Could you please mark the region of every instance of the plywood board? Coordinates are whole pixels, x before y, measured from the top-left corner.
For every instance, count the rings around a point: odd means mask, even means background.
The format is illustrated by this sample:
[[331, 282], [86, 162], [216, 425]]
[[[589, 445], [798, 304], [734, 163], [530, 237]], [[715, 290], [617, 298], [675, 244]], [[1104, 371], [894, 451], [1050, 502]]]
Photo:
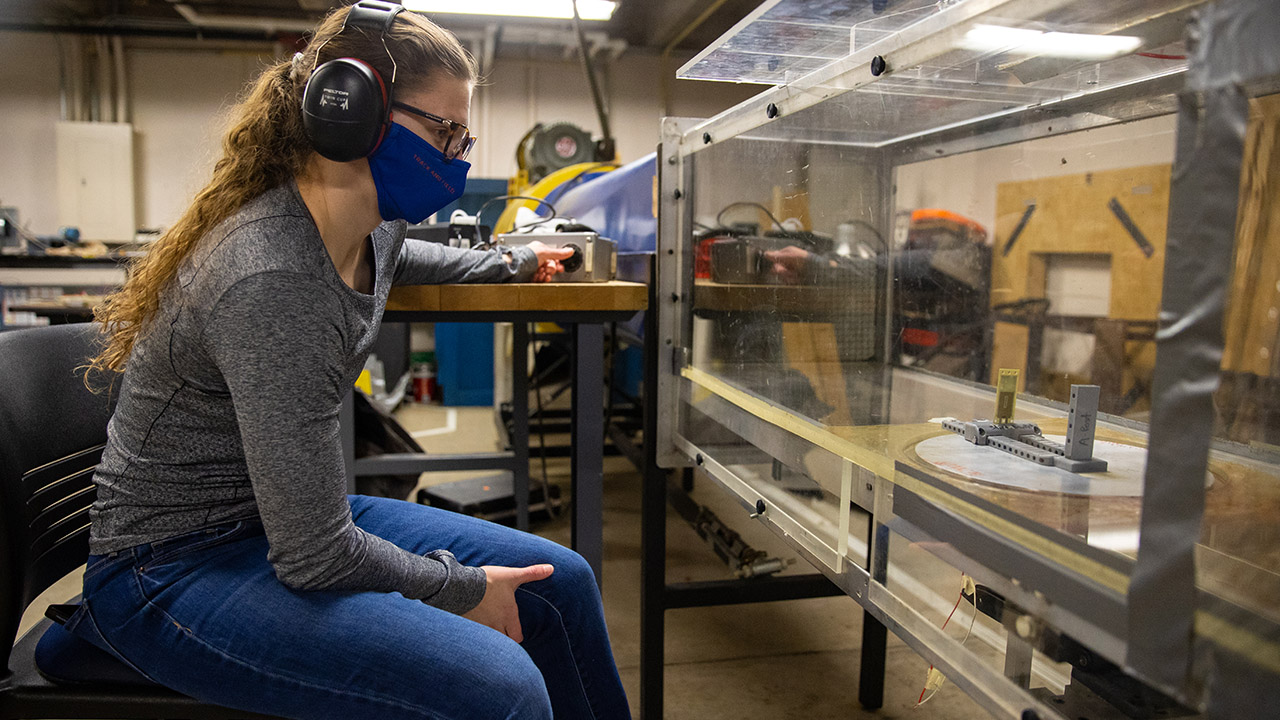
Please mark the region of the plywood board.
[[994, 329], [991, 367], [989, 383], [995, 385], [1001, 369], [1006, 368], [1022, 370], [1018, 379], [1018, 392], [1024, 392], [1026, 383], [1026, 364], [1029, 336], [1029, 332], [1026, 326], [1008, 323], [997, 322]]
[[[1110, 259], [1108, 319], [1146, 321], [1157, 319], [1162, 292], [1171, 166], [1153, 165], [1000, 184], [997, 189], [997, 219], [992, 268], [992, 305], [1046, 296], [1046, 259], [1053, 255], [1076, 255]], [[1026, 330], [997, 322], [994, 339], [992, 378], [1000, 367], [1026, 368]], [[1136, 376], [1149, 377], [1154, 367], [1154, 353], [1137, 352], [1130, 359], [1123, 387], [1130, 387]], [[1112, 209], [1112, 201], [1118, 204], [1141, 234], [1151, 252], [1150, 257]], [[1006, 255], [1005, 248], [1030, 203], [1036, 207]]]
[[[1033, 264], [1048, 254], [1083, 254], [1108, 256], [1111, 260], [1111, 297], [1109, 318], [1152, 321], [1157, 316], [1161, 294], [1168, 209], [1170, 165], [1157, 165], [1000, 184], [997, 189], [997, 218], [992, 269], [992, 305], [1045, 295], [1042, 275], [1037, 286]], [[1113, 197], [1121, 205], [1153, 249], [1149, 258], [1108, 206]], [[1036, 208], [1007, 255], [1003, 252], [1013, 231], [1030, 203]]]
[[1263, 377], [1275, 377], [1280, 364], [1278, 337], [1280, 330], [1280, 193], [1280, 94], [1252, 100], [1241, 181], [1234, 271], [1225, 324], [1225, 346], [1222, 367], [1226, 370], [1251, 373]]

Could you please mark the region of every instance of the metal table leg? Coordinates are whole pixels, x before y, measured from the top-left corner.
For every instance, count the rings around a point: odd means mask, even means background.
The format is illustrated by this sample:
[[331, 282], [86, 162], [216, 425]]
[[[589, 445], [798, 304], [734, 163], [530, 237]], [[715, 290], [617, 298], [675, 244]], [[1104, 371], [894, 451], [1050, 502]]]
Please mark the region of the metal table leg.
[[603, 414], [603, 328], [601, 324], [579, 323], [572, 326], [572, 385], [571, 474], [573, 505], [571, 544], [588, 562], [594, 571], [598, 586], [602, 584], [603, 540], [602, 536], [604, 419]]
[[511, 449], [514, 455], [513, 488], [516, 505], [516, 527], [522, 531], [529, 531], [529, 438], [528, 375], [527, 360], [529, 341], [528, 325], [524, 322], [514, 322], [513, 327], [512, 374], [512, 422]]
[[[641, 581], [640, 720], [659, 720], [662, 716], [664, 707], [664, 661], [666, 578], [666, 513], [667, 497], [665, 472], [657, 466], [657, 414], [658, 342], [656, 311], [650, 310], [645, 320], [643, 400], [644, 425], [643, 430], [644, 457], [641, 510]], [[656, 282], [650, 284], [650, 308], [655, 307]]]
[[[862, 631], [859, 689], [859, 702], [865, 710], [875, 710], [883, 707], [887, 646], [887, 628], [869, 612], [864, 611]], [[868, 517], [868, 571], [874, 581], [884, 583], [887, 578], [887, 559], [890, 534], [887, 527], [876, 522], [873, 514]]]

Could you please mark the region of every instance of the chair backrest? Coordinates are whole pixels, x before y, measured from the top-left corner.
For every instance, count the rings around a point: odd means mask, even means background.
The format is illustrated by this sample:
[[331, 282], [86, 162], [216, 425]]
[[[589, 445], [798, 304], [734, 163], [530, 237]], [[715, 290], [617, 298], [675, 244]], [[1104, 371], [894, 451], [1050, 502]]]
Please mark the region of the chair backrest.
[[0, 332], [0, 544], [0, 642], [7, 660], [22, 613], [38, 594], [83, 563], [88, 555], [89, 509], [95, 497], [92, 476], [106, 442], [108, 422], [114, 407], [114, 392], [93, 393], [84, 386], [81, 366], [97, 351], [100, 335], [96, 324], [78, 324]]

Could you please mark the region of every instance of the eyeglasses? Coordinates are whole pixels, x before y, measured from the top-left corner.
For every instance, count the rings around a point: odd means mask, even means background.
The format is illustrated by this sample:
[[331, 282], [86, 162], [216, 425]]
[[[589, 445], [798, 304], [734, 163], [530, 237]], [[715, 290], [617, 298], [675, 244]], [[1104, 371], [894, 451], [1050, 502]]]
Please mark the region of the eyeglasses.
[[465, 125], [449, 120], [398, 101], [393, 101], [392, 107], [443, 125], [447, 131], [447, 135], [443, 145], [442, 151], [448, 161], [456, 159], [465, 160], [477, 140]]

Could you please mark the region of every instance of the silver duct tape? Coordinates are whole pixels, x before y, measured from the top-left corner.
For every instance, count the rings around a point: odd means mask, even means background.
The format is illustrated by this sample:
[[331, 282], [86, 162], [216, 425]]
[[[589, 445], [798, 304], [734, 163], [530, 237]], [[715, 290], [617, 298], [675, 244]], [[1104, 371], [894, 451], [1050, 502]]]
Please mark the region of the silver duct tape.
[[1201, 106], [1193, 92], [1181, 96], [1177, 134], [1178, 144], [1172, 176], [1168, 236], [1149, 443], [1137, 560], [1129, 586], [1129, 637], [1127, 666], [1161, 689], [1180, 698], [1188, 695], [1195, 606], [1194, 548], [1200, 535], [1204, 508], [1204, 480], [1214, 424], [1213, 394], [1217, 387], [1223, 347], [1223, 315], [1230, 278], [1239, 183], [1248, 113], [1248, 99], [1239, 85], [1227, 84], [1203, 90]]
[[1272, 0], [1221, 0], [1198, 9], [1200, 16], [1192, 31], [1192, 54], [1187, 77], [1188, 89], [1203, 90], [1217, 86], [1249, 83], [1275, 75], [1280, 64], [1280, 42], [1277, 37], [1280, 26], [1280, 4]]

